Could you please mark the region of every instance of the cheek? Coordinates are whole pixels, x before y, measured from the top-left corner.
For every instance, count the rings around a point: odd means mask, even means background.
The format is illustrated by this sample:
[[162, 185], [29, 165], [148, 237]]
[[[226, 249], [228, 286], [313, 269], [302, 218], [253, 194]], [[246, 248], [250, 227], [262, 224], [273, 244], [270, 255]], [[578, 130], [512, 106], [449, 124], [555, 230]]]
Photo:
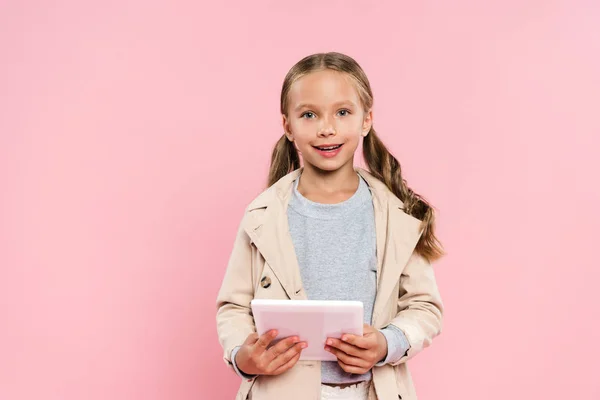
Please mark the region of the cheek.
[[345, 138], [349, 141], [358, 141], [362, 136], [362, 130], [363, 126], [361, 121], [346, 121], [338, 127], [338, 134]]
[[360, 134], [362, 130], [363, 124], [363, 119], [356, 115], [354, 115], [349, 118], [344, 119], [340, 121], [339, 125], [339, 129], [342, 130], [348, 134]]
[[316, 132], [316, 128], [309, 123], [304, 122], [300, 122], [289, 125], [294, 137], [295, 141], [299, 144], [304, 143], [310, 140], [314, 139]]

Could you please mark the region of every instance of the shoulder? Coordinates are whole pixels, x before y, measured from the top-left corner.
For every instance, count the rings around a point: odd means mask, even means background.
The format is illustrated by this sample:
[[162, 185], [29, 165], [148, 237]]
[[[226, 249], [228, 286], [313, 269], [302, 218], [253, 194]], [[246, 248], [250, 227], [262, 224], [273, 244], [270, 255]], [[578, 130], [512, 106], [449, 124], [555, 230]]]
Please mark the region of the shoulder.
[[273, 186], [271, 186], [263, 191], [250, 202], [246, 208], [244, 212], [248, 213], [257, 209], [266, 208], [275, 198], [276, 192]]
[[371, 172], [361, 168], [357, 168], [356, 170], [365, 181], [366, 181], [374, 196], [377, 199], [383, 203], [388, 204], [393, 207], [396, 207], [403, 211], [404, 205], [402, 201], [389, 189], [385, 183], [371, 173]]
[[291, 192], [293, 182], [300, 174], [302, 170], [298, 169], [283, 177], [274, 184], [266, 189], [253, 199], [246, 208], [241, 223], [241, 229], [247, 232], [255, 230], [267, 220], [280, 217], [280, 212]]
[[253, 199], [246, 208], [246, 213], [254, 211], [258, 209], [262, 209], [266, 208], [274, 202], [284, 200], [291, 190], [292, 184], [296, 178], [298, 178], [301, 173], [301, 169], [297, 169], [284, 176], [275, 183], [266, 189]]
[[423, 222], [405, 211], [404, 204], [387, 186], [386, 184], [368, 171], [361, 169], [356, 169], [359, 173], [368, 184], [371, 190], [374, 202], [377, 202], [380, 209], [386, 210], [387, 220], [387, 224], [400, 236], [407, 235], [418, 240], [423, 231]]

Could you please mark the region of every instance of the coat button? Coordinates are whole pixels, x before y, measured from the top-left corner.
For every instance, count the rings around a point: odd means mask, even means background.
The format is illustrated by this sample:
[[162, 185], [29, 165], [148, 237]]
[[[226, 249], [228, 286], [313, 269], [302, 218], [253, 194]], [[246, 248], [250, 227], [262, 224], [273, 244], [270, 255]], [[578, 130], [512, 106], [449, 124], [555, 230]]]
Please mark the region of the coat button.
[[271, 283], [271, 279], [267, 276], [266, 276], [261, 279], [261, 286], [266, 289], [266, 288], [270, 287]]

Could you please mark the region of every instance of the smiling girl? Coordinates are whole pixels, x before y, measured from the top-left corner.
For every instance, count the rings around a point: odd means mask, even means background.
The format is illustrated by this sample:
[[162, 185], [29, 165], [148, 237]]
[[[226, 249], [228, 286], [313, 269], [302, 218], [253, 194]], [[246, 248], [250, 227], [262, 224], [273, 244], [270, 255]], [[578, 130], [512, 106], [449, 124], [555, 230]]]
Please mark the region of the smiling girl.
[[[248, 205], [240, 226], [218, 298], [217, 326], [225, 360], [243, 379], [236, 399], [270, 400], [367, 399], [417, 399], [406, 362], [430, 344], [441, 331], [442, 305], [431, 264], [444, 254], [435, 233], [433, 207], [409, 188], [402, 176], [400, 164], [389, 152], [373, 129], [373, 95], [366, 74], [354, 59], [339, 53], [321, 53], [306, 57], [293, 66], [285, 78], [281, 94], [281, 113], [284, 133], [273, 149], [267, 189]], [[334, 300], [359, 300], [364, 304], [364, 332], [363, 336], [345, 335], [340, 339], [328, 338], [325, 349], [336, 356], [337, 362], [298, 361], [302, 350], [312, 344], [290, 337], [271, 345], [277, 331], [257, 336], [249, 303], [255, 298]], [[368, 171], [354, 166], [354, 156], [361, 141]]]

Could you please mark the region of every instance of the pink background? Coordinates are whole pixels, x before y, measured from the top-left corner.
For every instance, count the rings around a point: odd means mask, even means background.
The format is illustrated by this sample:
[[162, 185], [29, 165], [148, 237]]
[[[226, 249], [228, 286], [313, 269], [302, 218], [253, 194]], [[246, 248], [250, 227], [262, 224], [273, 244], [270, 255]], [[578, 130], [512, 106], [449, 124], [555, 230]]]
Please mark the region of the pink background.
[[215, 326], [215, 299], [243, 209], [264, 185], [271, 147], [281, 133], [278, 98], [283, 76], [296, 61], [312, 52], [338, 50], [357, 58], [370, 77], [375, 94], [375, 126], [402, 163], [410, 184], [439, 208], [439, 233], [450, 254], [438, 264], [437, 275], [447, 309], [444, 333], [411, 364], [420, 399], [599, 399], [600, 318], [598, 250], [600, 145], [600, 4], [595, 1], [318, 1], [239, 1], [235, 2], [131, 1], [86, 2], [2, 1], [0, 13], [0, 399], [91, 400], [233, 399], [239, 379], [223, 364]]

